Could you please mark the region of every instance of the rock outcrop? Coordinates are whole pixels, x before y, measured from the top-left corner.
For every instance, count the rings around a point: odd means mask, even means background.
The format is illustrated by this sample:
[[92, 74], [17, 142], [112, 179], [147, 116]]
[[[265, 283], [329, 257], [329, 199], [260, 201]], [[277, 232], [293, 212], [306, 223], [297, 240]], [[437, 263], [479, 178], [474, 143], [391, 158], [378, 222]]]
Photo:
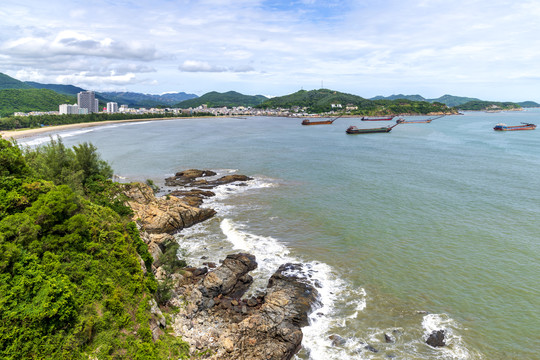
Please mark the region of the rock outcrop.
[[[199, 207], [204, 199], [214, 195], [211, 191], [204, 190], [220, 185], [251, 180], [245, 175], [228, 175], [212, 181], [200, 178], [217, 175], [209, 170], [193, 169], [177, 173], [165, 183], [170, 186], [200, 186], [201, 189], [177, 190], [164, 197], [156, 198], [151, 187], [140, 183], [123, 185], [129, 206], [134, 210], [133, 218], [139, 226], [141, 235], [155, 261], [152, 269], [157, 280], [168, 288], [164, 293], [156, 294], [157, 301], [150, 300], [152, 316], [150, 326], [154, 341], [159, 338], [167, 324], [158, 304], [174, 305], [180, 310], [174, 317], [173, 327], [177, 335], [189, 343], [192, 354], [202, 351], [209, 350], [205, 358], [214, 360], [221, 359], [285, 360], [291, 359], [301, 346], [302, 336], [301, 327], [308, 324], [308, 315], [316, 305], [318, 293], [302, 275], [302, 264], [284, 264], [269, 279], [266, 291], [246, 299], [242, 298], [254, 280], [248, 273], [258, 267], [254, 255], [242, 253], [228, 255], [219, 266], [207, 261], [207, 267], [199, 268], [184, 267], [182, 271], [178, 271], [181, 261], [176, 256], [178, 245], [172, 236], [175, 232], [210, 218], [216, 213], [213, 209]], [[141, 268], [145, 264], [141, 258]]]
[[215, 210], [190, 206], [180, 199], [175, 197], [164, 197], [156, 198], [151, 188], [147, 185], [140, 183], [135, 183], [131, 184], [126, 184], [124, 193], [128, 196], [128, 204], [134, 212], [133, 219], [136, 220], [143, 230], [150, 234], [159, 234], [163, 238], [163, 233], [168, 234], [172, 234], [182, 229], [203, 221], [210, 218], [215, 215]]
[[214, 176], [218, 175], [214, 171], [206, 170], [190, 169], [182, 172], [178, 172], [173, 176], [165, 179], [165, 186], [200, 186], [206, 188], [206, 189], [221, 185], [239, 181], [247, 181], [253, 179], [245, 175], [237, 174], [226, 175], [214, 180], [201, 179], [201, 178]]
[[308, 315], [315, 306], [317, 299], [317, 291], [303, 279], [293, 274], [301, 270], [301, 264], [283, 264], [270, 279], [266, 293], [246, 300], [235, 298], [245, 291], [247, 270], [254, 269], [254, 257], [247, 254], [236, 254], [228, 256], [220, 267], [204, 276], [195, 284], [184, 286], [182, 290], [183, 299], [188, 303], [177, 316], [174, 326], [176, 333], [180, 335], [194, 347], [204, 343], [213, 354], [207, 359], [273, 359], [280, 360], [292, 358], [301, 346], [302, 336], [301, 327], [307, 325]]
[[445, 330], [434, 330], [428, 337], [426, 341], [427, 344], [433, 347], [442, 347], [446, 345], [445, 340]]

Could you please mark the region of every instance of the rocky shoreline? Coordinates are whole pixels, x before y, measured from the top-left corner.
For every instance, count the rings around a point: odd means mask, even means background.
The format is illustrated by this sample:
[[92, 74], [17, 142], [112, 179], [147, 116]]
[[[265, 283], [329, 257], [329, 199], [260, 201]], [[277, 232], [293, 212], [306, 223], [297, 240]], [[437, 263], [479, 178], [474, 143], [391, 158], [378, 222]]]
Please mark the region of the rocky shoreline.
[[[214, 209], [200, 207], [205, 200], [215, 195], [212, 189], [219, 185], [230, 184], [240, 185], [252, 179], [244, 175], [229, 175], [214, 179], [218, 175], [214, 171], [190, 169], [165, 179], [165, 186], [177, 188], [161, 197], [156, 197], [151, 187], [141, 183], [124, 184], [124, 192], [133, 211], [133, 217], [153, 259], [152, 271], [159, 284], [156, 300], [151, 301], [152, 320], [150, 326], [154, 342], [166, 331], [180, 337], [190, 345], [190, 355], [206, 359], [268, 359], [283, 360], [290, 359], [300, 350], [303, 336], [301, 328], [308, 325], [308, 315], [319, 307], [317, 290], [308, 279], [301, 277], [303, 265], [291, 263], [282, 264], [269, 279], [266, 290], [248, 298], [244, 296], [254, 280], [249, 273], [258, 267], [255, 255], [244, 253], [230, 254], [218, 264], [206, 261], [201, 268], [191, 267], [179, 260], [177, 254], [179, 246], [173, 235], [179, 231], [211, 218], [217, 213]], [[427, 336], [425, 343], [434, 348], [446, 346], [446, 332], [438, 329]], [[329, 337], [333, 346], [341, 346], [347, 341], [336, 334]], [[395, 337], [384, 333], [385, 343], [395, 343]], [[367, 343], [362, 349], [375, 353], [379, 350]], [[140, 258], [141, 268], [146, 271], [144, 261]], [[165, 318], [163, 311], [169, 314], [169, 322]]]
[[[158, 296], [158, 301], [152, 300], [153, 321], [150, 325], [154, 341], [170, 326], [174, 332], [190, 345], [190, 354], [207, 359], [270, 359], [283, 360], [292, 358], [300, 349], [303, 335], [300, 327], [308, 325], [308, 314], [317, 307], [318, 291], [306, 280], [295, 274], [301, 273], [302, 264], [282, 264], [269, 279], [266, 291], [246, 299], [242, 298], [254, 280], [248, 273], [257, 268], [257, 261], [253, 255], [245, 253], [230, 254], [218, 264], [208, 263], [202, 268], [184, 267], [177, 269], [163, 260], [172, 248], [174, 257], [176, 252], [174, 233], [213, 217], [216, 212], [212, 209], [200, 207], [204, 200], [215, 195], [211, 190], [216, 186], [232, 183], [242, 183], [252, 179], [244, 175], [227, 175], [214, 180], [207, 179], [217, 175], [213, 171], [192, 169], [180, 172], [165, 180], [166, 186], [190, 188], [176, 190], [162, 197], [156, 197], [151, 187], [141, 183], [124, 184], [124, 192], [128, 198], [128, 204], [133, 210], [133, 219], [138, 224], [141, 236], [154, 260], [152, 270], [161, 287], [165, 289], [167, 296]], [[178, 309], [168, 324], [161, 310], [172, 307]], [[141, 268], [145, 267], [141, 258]]]

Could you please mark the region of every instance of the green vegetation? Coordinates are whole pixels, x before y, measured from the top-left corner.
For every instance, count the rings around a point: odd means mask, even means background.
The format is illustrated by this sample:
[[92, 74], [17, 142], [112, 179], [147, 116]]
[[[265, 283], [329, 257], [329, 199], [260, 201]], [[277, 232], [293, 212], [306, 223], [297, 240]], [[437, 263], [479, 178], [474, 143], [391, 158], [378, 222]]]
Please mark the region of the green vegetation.
[[[413, 114], [426, 114], [434, 112], [442, 112], [451, 113], [455, 111], [448, 108], [443, 104], [414, 101], [405, 99], [387, 100], [369, 100], [355, 95], [343, 93], [326, 89], [308, 91], [302, 90], [289, 95], [270, 99], [256, 107], [263, 108], [275, 108], [292, 109], [296, 108], [305, 109], [311, 113], [318, 113], [329, 112], [333, 110], [339, 112], [345, 111], [348, 105], [359, 108], [348, 111], [352, 114], [361, 115]], [[342, 107], [332, 107], [332, 104], [337, 105], [338, 103]]]
[[408, 95], [400, 94], [394, 95], [396, 94], [389, 96], [386, 97], [382, 96], [377, 96], [370, 99], [371, 100], [393, 100], [402, 99], [416, 101], [429, 101], [420, 95]]
[[420, 95], [407, 95], [400, 94], [396, 95], [392, 95], [387, 97], [379, 96], [370, 99], [373, 100], [392, 100], [403, 99], [415, 101], [426, 101], [430, 103], [438, 102], [446, 105], [449, 107], [455, 107], [470, 101], [479, 101], [479, 99], [466, 97], [462, 97], [450, 95], [447, 94], [435, 99], [426, 99]]
[[68, 149], [59, 140], [40, 148], [22, 150], [14, 144], [0, 138], [0, 294], [0, 358], [5, 359], [38, 358], [43, 359], [189, 359], [187, 344], [169, 334], [162, 335], [155, 343], [150, 329], [151, 313], [151, 301], [159, 287], [150, 270], [152, 259], [134, 224], [126, 214], [128, 210], [119, 199], [119, 188], [108, 179], [112, 172], [110, 166], [101, 159], [94, 146], [86, 143]]
[[0, 117], [11, 115], [15, 112], [46, 111], [58, 111], [59, 104], [72, 103], [76, 103], [76, 98], [71, 96], [63, 95], [59, 94], [52, 90], [44, 89], [8, 89], [4, 90], [0, 90]]
[[464, 97], [455, 96], [446, 94], [436, 99], [430, 99], [426, 101], [432, 102], [437, 101], [445, 104], [450, 107], [457, 107], [470, 101], [480, 101], [480, 100], [476, 98]]
[[32, 87], [30, 85], [6, 75], [7, 74], [0, 73], [0, 90], [7, 89], [31, 89]]
[[518, 102], [517, 104], [522, 107], [525, 108], [529, 108], [540, 107], [540, 104], [537, 103], [533, 101], [526, 101], [522, 102]]
[[457, 106], [460, 110], [482, 111], [493, 110], [510, 110], [521, 109], [521, 106], [515, 103], [511, 102], [501, 102], [483, 101], [477, 100], [479, 101], [470, 101], [464, 104]]
[[253, 107], [260, 104], [267, 99], [265, 96], [259, 95], [252, 96], [248, 95], [244, 95], [234, 91], [231, 91], [223, 93], [215, 92], [210, 92], [200, 97], [183, 101], [173, 106], [175, 107], [182, 108], [194, 108], [202, 105], [206, 105], [209, 107], [237, 107], [241, 106], [248, 107]]

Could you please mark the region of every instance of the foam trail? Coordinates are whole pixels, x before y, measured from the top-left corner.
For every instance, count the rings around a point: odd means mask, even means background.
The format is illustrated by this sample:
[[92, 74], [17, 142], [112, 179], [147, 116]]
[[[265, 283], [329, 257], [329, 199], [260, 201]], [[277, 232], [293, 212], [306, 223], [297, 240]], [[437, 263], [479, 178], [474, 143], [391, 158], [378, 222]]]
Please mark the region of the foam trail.
[[[303, 346], [309, 351], [311, 359], [316, 360], [343, 359], [348, 357], [345, 349], [333, 347], [329, 338], [331, 328], [342, 326], [340, 316], [336, 316], [336, 310], [345, 307], [350, 308], [353, 316], [366, 308], [366, 294], [364, 289], [355, 289], [337, 276], [329, 265], [315, 261], [306, 262], [299, 258], [291, 255], [289, 249], [276, 239], [252, 234], [244, 230], [247, 226], [235, 223], [230, 219], [225, 219], [221, 221], [220, 227], [235, 250], [245, 251], [255, 255], [259, 266], [253, 273], [254, 281], [254, 287], [263, 290], [266, 286], [268, 279], [277, 269], [281, 265], [289, 262], [303, 264], [303, 269], [299, 272], [289, 274], [303, 279], [315, 287], [319, 294], [319, 301], [318, 308], [309, 315], [310, 325], [303, 328], [304, 337]], [[358, 339], [351, 339], [350, 348], [357, 348], [362, 342]], [[344, 300], [347, 298], [355, 300]]]

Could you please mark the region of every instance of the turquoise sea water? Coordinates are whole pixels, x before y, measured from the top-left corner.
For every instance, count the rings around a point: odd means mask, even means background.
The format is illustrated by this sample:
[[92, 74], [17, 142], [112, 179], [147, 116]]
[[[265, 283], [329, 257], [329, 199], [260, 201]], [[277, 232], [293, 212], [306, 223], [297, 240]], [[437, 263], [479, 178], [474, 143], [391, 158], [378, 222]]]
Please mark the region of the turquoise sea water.
[[[191, 262], [217, 261], [228, 253], [241, 250], [253, 252], [259, 261], [255, 285], [262, 288], [272, 272], [285, 260], [306, 263], [306, 275], [319, 289], [322, 304], [311, 316], [311, 325], [304, 329], [304, 347], [297, 357], [305, 359], [536, 359], [540, 348], [540, 287], [540, 131], [496, 132], [491, 129], [498, 121], [513, 125], [528, 121], [540, 125], [540, 108], [522, 112], [500, 113], [471, 113], [439, 119], [429, 124], [402, 124], [385, 134], [345, 135], [348, 125], [363, 127], [378, 126], [382, 123], [366, 124], [357, 119], [338, 119], [333, 125], [301, 126], [299, 119], [258, 117], [243, 119], [187, 119], [121, 124], [61, 133], [67, 146], [88, 140], [98, 147], [103, 157], [112, 163], [115, 173], [128, 179], [151, 179], [163, 185], [163, 179], [182, 169], [196, 168], [217, 170], [220, 174], [236, 172], [255, 177], [247, 186], [223, 186], [208, 205], [219, 210], [216, 218], [181, 232], [178, 237]], [[434, 349], [423, 343], [428, 332], [446, 329], [448, 347]], [[333, 346], [330, 335], [339, 334], [345, 341]], [[48, 138], [25, 139], [28, 144], [35, 144]], [[385, 342], [384, 333], [394, 338], [392, 343]]]

